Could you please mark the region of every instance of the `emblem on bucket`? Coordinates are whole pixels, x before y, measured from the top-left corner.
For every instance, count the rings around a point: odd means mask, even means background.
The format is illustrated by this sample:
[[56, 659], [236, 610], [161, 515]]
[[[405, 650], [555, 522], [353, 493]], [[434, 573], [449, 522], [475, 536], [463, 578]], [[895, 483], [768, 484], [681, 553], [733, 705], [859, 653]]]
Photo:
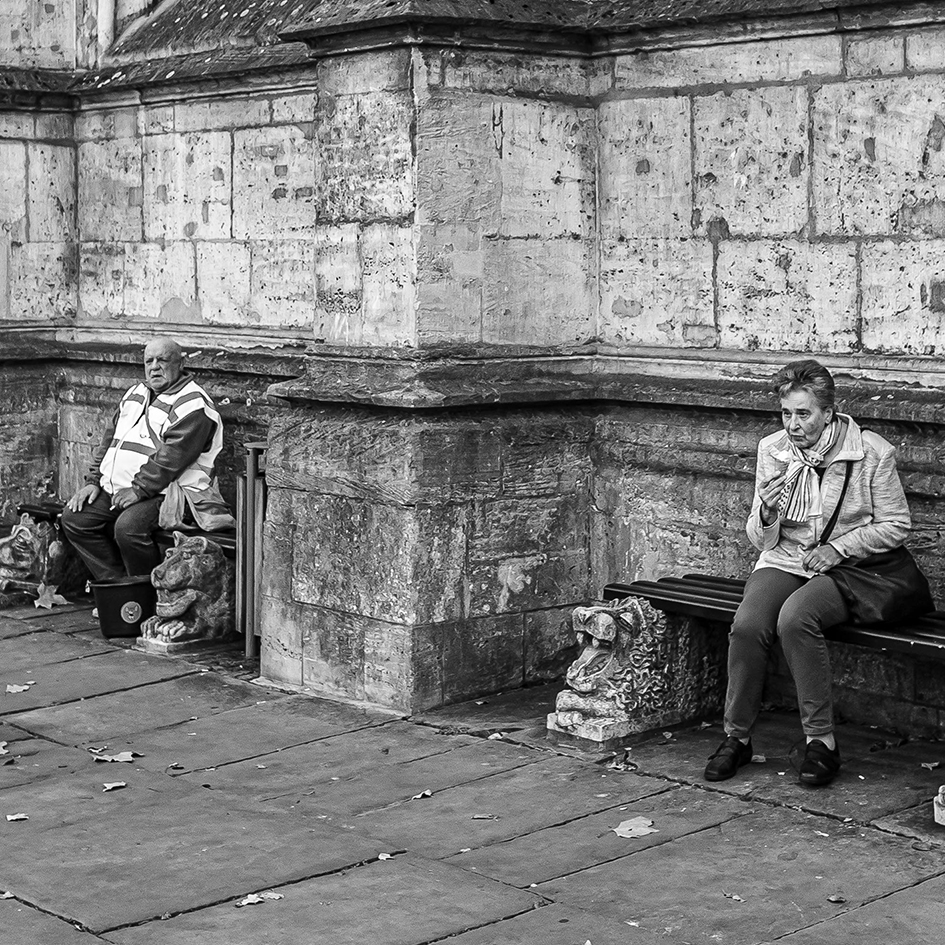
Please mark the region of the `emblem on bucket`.
[[137, 601], [130, 601], [122, 605], [120, 612], [121, 617], [127, 624], [134, 624], [140, 620], [142, 613], [142, 607]]

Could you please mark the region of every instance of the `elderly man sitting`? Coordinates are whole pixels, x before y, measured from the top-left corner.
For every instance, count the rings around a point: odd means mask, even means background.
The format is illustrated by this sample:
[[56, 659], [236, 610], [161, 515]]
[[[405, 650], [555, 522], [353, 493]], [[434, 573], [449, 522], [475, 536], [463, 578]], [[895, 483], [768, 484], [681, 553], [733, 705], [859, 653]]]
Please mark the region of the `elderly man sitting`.
[[218, 495], [212, 481], [214, 463], [222, 448], [222, 420], [208, 395], [182, 368], [183, 353], [179, 345], [169, 338], [149, 341], [144, 352], [145, 381], [126, 391], [94, 455], [83, 486], [67, 502], [62, 517], [62, 528], [97, 580], [149, 573], [160, 562], [160, 551], [152, 538], [167, 490], [175, 482], [191, 496], [203, 493]]

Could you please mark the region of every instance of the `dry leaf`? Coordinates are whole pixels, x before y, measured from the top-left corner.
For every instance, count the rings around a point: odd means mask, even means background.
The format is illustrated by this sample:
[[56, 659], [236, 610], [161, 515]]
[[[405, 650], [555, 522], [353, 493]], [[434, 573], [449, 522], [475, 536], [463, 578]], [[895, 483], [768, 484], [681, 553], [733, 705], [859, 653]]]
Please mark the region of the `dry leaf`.
[[258, 904], [271, 900], [279, 900], [284, 898], [283, 894], [272, 892], [274, 891], [265, 891], [258, 894], [250, 894], [235, 903], [236, 907]]
[[829, 838], [830, 834], [826, 832], [816, 830], [813, 832], [817, 835], [822, 837]]
[[487, 740], [501, 740], [507, 733], [501, 732], [496, 732], [489, 735]]
[[386, 853], [382, 853], [378, 855], [378, 860], [388, 860], [392, 858], [392, 854]]
[[0, 755], [5, 755], [9, 753], [6, 749], [7, 741], [0, 741]]
[[659, 831], [652, 827], [653, 821], [644, 817], [636, 817], [621, 822], [616, 828], [611, 828], [617, 836], [630, 839], [642, 837]]
[[103, 783], [103, 792], [107, 792], [124, 788], [128, 785], [123, 781], [118, 781], [116, 782], [109, 782]]
[[[922, 762], [921, 766], [931, 771], [941, 766], [941, 762]], [[2, 745], [6, 743], [0, 743], [0, 748]]]
[[737, 902], [744, 902], [745, 900], [737, 894], [731, 894], [723, 891], [723, 895], [727, 898]]
[[29, 820], [29, 816], [24, 813], [16, 813], [14, 814], [7, 814], [5, 819], [9, 822], [18, 821], [25, 821]]
[[492, 814], [474, 814], [471, 819], [476, 820], [497, 820], [499, 819], [498, 815]]
[[135, 757], [141, 757], [140, 753], [130, 750], [123, 751], [113, 755], [97, 754], [94, 760], [97, 762], [120, 762], [131, 763]]
[[767, 759], [765, 755], [761, 754], [753, 754], [751, 760], [752, 763], [765, 763]]
[[28, 691], [30, 688], [30, 684], [23, 685], [11, 684], [7, 684], [6, 687], [6, 693], [14, 694]]
[[827, 898], [829, 902], [834, 903], [841, 904], [847, 901], [843, 895], [835, 894], [828, 897]]
[[0, 891], [0, 900], [9, 899], [14, 898], [14, 893], [7, 891]]
[[38, 598], [33, 602], [35, 608], [51, 609], [55, 606], [60, 605], [68, 605], [69, 601], [61, 595], [56, 593], [58, 585], [46, 585], [41, 582], [38, 586]]
[[413, 800], [426, 798], [432, 796], [432, 790], [427, 789], [411, 797]]

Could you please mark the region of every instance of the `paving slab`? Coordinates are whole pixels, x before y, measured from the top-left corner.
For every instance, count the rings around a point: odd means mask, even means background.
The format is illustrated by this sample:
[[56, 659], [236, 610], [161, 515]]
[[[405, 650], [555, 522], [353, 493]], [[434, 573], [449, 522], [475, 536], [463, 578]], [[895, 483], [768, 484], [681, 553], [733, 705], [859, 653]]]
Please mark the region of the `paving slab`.
[[556, 697], [562, 686], [560, 682], [514, 690], [456, 704], [419, 714], [415, 718], [419, 721], [445, 729], [451, 728], [460, 731], [489, 734], [500, 730], [511, 732], [529, 729], [538, 723], [544, 723], [549, 712], [553, 710]]
[[110, 652], [113, 648], [104, 641], [87, 640], [80, 636], [72, 636], [44, 633], [36, 633], [15, 638], [0, 640], [0, 682], [9, 674], [29, 669], [35, 666], [76, 660], [98, 653]]
[[[945, 868], [940, 852], [914, 850], [908, 841], [878, 831], [799, 812], [768, 808], [642, 852], [539, 885], [536, 891], [551, 899], [624, 920], [639, 921], [641, 929], [665, 930], [670, 940], [697, 945], [722, 942], [731, 945], [768, 942], [939, 874]], [[627, 902], [634, 903], [634, 915], [627, 915]]]
[[[639, 784], [639, 791], [663, 791], [634, 799], [623, 796], [628, 803], [502, 842], [456, 855], [446, 861], [461, 867], [522, 888], [636, 853], [744, 815], [752, 809], [735, 799], [686, 787], [671, 786], [662, 781]], [[650, 820], [655, 833], [632, 839], [618, 837], [611, 829], [636, 816]]]
[[862, 906], [803, 930], [788, 935], [778, 941], [787, 945], [848, 945], [854, 943], [893, 945], [940, 945], [945, 939], [945, 879], [939, 877]]
[[434, 857], [448, 857], [466, 848], [474, 849], [534, 832], [542, 828], [560, 824], [662, 791], [667, 787], [665, 782], [626, 773], [606, 773], [596, 766], [565, 757], [550, 756], [536, 763], [484, 779], [434, 792], [431, 797], [360, 815], [353, 821], [358, 829], [389, 840], [400, 848]]
[[[281, 698], [282, 693], [206, 671], [200, 672], [187, 665], [161, 659], [160, 663], [191, 673], [148, 685], [100, 695], [82, 702], [44, 708], [12, 716], [11, 720], [30, 731], [65, 744], [81, 744], [91, 741], [100, 746], [105, 741], [113, 743], [116, 737], [178, 723], [253, 704], [261, 700]], [[129, 661], [144, 657], [131, 651], [118, 651]]]
[[10, 608], [5, 608], [2, 613], [3, 617], [22, 621], [41, 620], [45, 626], [50, 627], [65, 615], [73, 615], [82, 614], [91, 619], [92, 604], [85, 601], [78, 601], [50, 608], [36, 607], [34, 602]]
[[236, 909], [232, 902], [155, 923], [109, 933], [108, 940], [121, 945], [232, 945], [237, 942], [270, 943], [324, 943], [330, 945], [418, 945], [461, 932], [473, 926], [529, 911], [540, 903], [538, 897], [442, 864], [409, 857], [396, 857], [390, 860], [373, 862], [341, 875], [327, 876], [278, 889], [286, 898], [255, 907]]
[[310, 697], [274, 694], [260, 687], [253, 687], [257, 697], [254, 703], [170, 726], [109, 739], [109, 744], [116, 749], [129, 748], [143, 752], [145, 765], [164, 769], [173, 764], [172, 774], [178, 775], [268, 755], [286, 748], [343, 733], [390, 722], [391, 714]]
[[663, 932], [655, 933], [641, 929], [626, 922], [602, 916], [574, 907], [551, 904], [496, 923], [487, 925], [444, 941], [442, 945], [582, 945], [589, 941], [596, 945], [668, 945], [667, 937]]
[[0, 616], [0, 639], [7, 639], [37, 632], [38, 627], [31, 625], [27, 621], [13, 619], [5, 616]]
[[519, 746], [467, 736], [446, 736], [424, 726], [397, 721], [332, 737], [219, 768], [182, 776], [186, 779], [209, 784], [214, 790], [270, 801], [286, 809], [291, 808], [317, 815], [345, 817], [405, 800], [425, 790], [433, 791], [541, 760], [543, 755]]
[[[186, 786], [180, 779], [163, 778], [174, 797], [130, 784], [126, 790], [95, 794], [71, 816], [66, 815], [67, 798], [46, 796], [27, 822], [0, 822], [2, 857], [0, 864], [0, 886], [33, 904], [97, 932], [175, 912], [195, 909], [271, 886], [337, 871], [376, 857], [387, 845], [317, 823], [301, 823], [298, 817], [253, 805], [221, 804], [218, 796]], [[0, 793], [5, 799], [12, 793], [33, 790], [33, 785]], [[66, 778], [38, 784], [38, 788], [62, 784]], [[102, 811], [114, 804], [110, 817]], [[149, 772], [141, 773], [149, 778], [161, 777]]]
[[81, 930], [58, 918], [48, 915], [14, 899], [0, 900], [0, 945], [101, 945], [102, 939]]
[[115, 650], [109, 652], [90, 656], [82, 660], [80, 665], [73, 663], [52, 664], [38, 667], [27, 676], [21, 672], [12, 674], [0, 673], [0, 682], [21, 684], [34, 680], [28, 691], [11, 694], [0, 688], [0, 715], [20, 714], [37, 708], [75, 702], [90, 697], [146, 685], [192, 673], [193, 667], [129, 651]]
[[[939, 792], [935, 791], [932, 795], [924, 798], [922, 802], [915, 806], [879, 819], [874, 824], [877, 828], [901, 835], [913, 838], [917, 844], [929, 844], [940, 850], [945, 850], [945, 825], [937, 824], [934, 819], [933, 796]], [[945, 784], [945, 775], [940, 775], [939, 780]]]

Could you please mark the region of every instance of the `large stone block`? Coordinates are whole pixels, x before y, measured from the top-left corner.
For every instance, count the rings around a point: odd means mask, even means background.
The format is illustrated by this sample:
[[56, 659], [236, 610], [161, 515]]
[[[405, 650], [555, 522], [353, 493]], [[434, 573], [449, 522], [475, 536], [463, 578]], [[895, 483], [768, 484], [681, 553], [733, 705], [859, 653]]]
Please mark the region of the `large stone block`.
[[923, 30], [907, 33], [905, 37], [906, 55], [906, 64], [909, 69], [917, 71], [940, 70], [945, 62], [945, 30], [938, 28], [928, 28]]
[[33, 137], [35, 128], [34, 113], [30, 111], [12, 111], [0, 110], [0, 139], [18, 139], [27, 140]]
[[444, 224], [418, 227], [418, 256], [417, 319], [418, 341], [422, 344], [479, 342], [482, 332], [482, 300], [484, 273], [484, 263], [481, 234], [474, 227]]
[[714, 347], [718, 336], [715, 323], [713, 275], [713, 246], [706, 239], [632, 239], [627, 241], [604, 240], [601, 249], [601, 304], [599, 330], [601, 338], [610, 344], [619, 344]]
[[636, 237], [685, 236], [691, 234], [692, 216], [690, 102], [685, 98], [657, 98], [603, 102], [599, 109], [600, 163], [600, 224], [603, 237]]
[[616, 57], [616, 89], [670, 88], [735, 83], [790, 81], [808, 77], [841, 75], [842, 71], [842, 49], [840, 35], [825, 35], [727, 44], [723, 46], [695, 46], [672, 50], [638, 53]]
[[363, 621], [364, 655], [363, 690], [365, 700], [374, 704], [414, 712], [443, 704], [443, 636], [439, 627], [435, 625], [407, 627], [366, 620]]
[[75, 131], [76, 139], [81, 142], [92, 141], [107, 141], [134, 138], [138, 131], [138, 109], [134, 107], [121, 107], [108, 109], [83, 109], [75, 115]]
[[196, 267], [193, 243], [189, 242], [175, 242], [166, 244], [152, 243], [126, 244], [124, 260], [124, 301], [123, 310], [126, 317], [159, 320], [167, 327], [173, 324], [200, 321], [200, 316], [196, 304]]
[[821, 87], [814, 95], [814, 159], [813, 163], [814, 211], [818, 232], [833, 235], [847, 234], [880, 235], [901, 233], [912, 235], [945, 235], [945, 123], [945, 77], [938, 75], [851, 82]]
[[483, 315], [482, 341], [487, 344], [559, 345], [585, 342], [595, 335], [596, 282], [593, 244], [578, 239], [486, 240], [483, 245], [484, 258]]
[[77, 249], [73, 243], [47, 242], [13, 244], [10, 252], [9, 277], [10, 316], [14, 321], [59, 324], [69, 323], [75, 318], [77, 307]]
[[411, 89], [411, 54], [408, 48], [385, 51], [376, 51], [321, 59], [318, 63], [318, 90], [321, 95], [355, 95], [388, 91], [406, 91]]
[[[74, 117], [71, 113], [55, 112], [36, 112], [35, 117], [35, 135], [37, 139], [44, 139], [50, 141], [74, 143], [75, 135], [75, 126]], [[2, 128], [2, 117], [0, 117], [0, 128]]]
[[263, 678], [296, 686], [302, 686], [303, 666], [303, 636], [313, 619], [313, 608], [280, 597], [276, 598], [263, 596], [259, 606], [261, 639], [260, 660], [260, 674]]
[[412, 169], [413, 165], [411, 132], [414, 108], [412, 97], [407, 93], [385, 93], [338, 96], [322, 96], [317, 105], [315, 153], [315, 188], [319, 219], [334, 222], [393, 220], [406, 218], [413, 209]]
[[310, 328], [314, 321], [315, 299], [314, 270], [315, 250], [313, 242], [297, 239], [251, 241], [251, 321], [257, 324], [278, 328]]
[[23, 142], [0, 140], [0, 230], [12, 241], [22, 241], [26, 238], [27, 216], [27, 149]]
[[523, 618], [521, 614], [509, 614], [501, 616], [467, 621], [457, 624], [447, 624], [440, 628], [443, 638], [443, 699], [445, 703], [461, 701], [477, 695], [520, 687], [524, 684], [523, 663]]
[[238, 96], [177, 103], [174, 107], [174, 129], [179, 133], [210, 130], [255, 127], [264, 127], [270, 124], [272, 115], [269, 99], [257, 96]]
[[383, 345], [397, 345], [414, 344], [416, 336], [416, 254], [411, 227], [379, 223], [365, 228], [361, 234], [362, 284], [362, 319], [359, 332], [352, 333], [352, 344]]
[[125, 243], [83, 242], [80, 246], [80, 261], [78, 279], [78, 298], [80, 319], [98, 320], [122, 317], [124, 310]]
[[721, 243], [718, 264], [719, 337], [721, 346], [745, 350], [783, 350], [809, 352], [850, 352], [857, 346], [857, 279], [856, 248], [851, 244], [763, 241]]
[[68, 242], [75, 239], [76, 221], [76, 173], [75, 164], [76, 152], [74, 148], [43, 144], [30, 144], [29, 149], [29, 231], [31, 241]]
[[850, 39], [847, 44], [845, 53], [846, 75], [853, 77], [896, 74], [903, 72], [905, 61], [905, 38], [901, 35], [881, 35], [877, 37], [869, 37], [862, 39]]
[[886, 241], [864, 244], [862, 252], [862, 336], [864, 349], [882, 353], [900, 353], [930, 355], [941, 354], [945, 349], [945, 240], [930, 240], [922, 242], [900, 242]]
[[221, 242], [200, 242], [195, 245], [198, 301], [203, 319], [213, 324], [245, 325], [253, 321], [252, 308], [251, 276], [252, 270], [250, 244], [243, 242], [225, 241]]
[[230, 185], [231, 139], [229, 134], [221, 132], [147, 136], [144, 140], [144, 233], [147, 240], [224, 239], [231, 237], [231, 189]]
[[[572, 607], [565, 607], [524, 613], [524, 679], [526, 683], [548, 682], [560, 679], [578, 655], [578, 645], [572, 625]], [[595, 598], [601, 591], [592, 588], [588, 599]]]
[[142, 239], [143, 225], [143, 185], [140, 141], [130, 138], [87, 142], [80, 145], [78, 151], [78, 224], [81, 237], [84, 241], [133, 241]]
[[316, 303], [314, 333], [316, 340], [343, 345], [351, 344], [362, 335], [362, 286], [363, 270], [360, 249], [359, 227], [354, 223], [336, 227], [321, 226], [316, 234], [314, 271]]
[[286, 124], [313, 123], [316, 118], [317, 93], [312, 91], [294, 93], [293, 94], [285, 93], [275, 97], [271, 100], [272, 118], [272, 124]]
[[311, 237], [315, 230], [315, 166], [314, 125], [302, 124], [235, 131], [233, 135], [233, 238], [260, 240]]
[[358, 700], [364, 700], [364, 663], [365, 659], [364, 618], [359, 615], [340, 613], [322, 608], [312, 608], [310, 620], [302, 635], [302, 685], [312, 688], [320, 694]]
[[479, 95], [459, 96], [447, 94], [432, 96], [422, 101], [417, 118], [416, 144], [417, 150], [416, 202], [418, 223], [455, 223], [478, 224], [484, 234], [497, 234], [501, 225], [500, 207], [502, 194], [500, 138], [495, 133], [499, 104], [489, 97]]
[[738, 235], [779, 235], [796, 233], [808, 223], [808, 91], [802, 87], [739, 90], [694, 99], [694, 220], [696, 232], [706, 234], [714, 227], [725, 226], [728, 232]]

